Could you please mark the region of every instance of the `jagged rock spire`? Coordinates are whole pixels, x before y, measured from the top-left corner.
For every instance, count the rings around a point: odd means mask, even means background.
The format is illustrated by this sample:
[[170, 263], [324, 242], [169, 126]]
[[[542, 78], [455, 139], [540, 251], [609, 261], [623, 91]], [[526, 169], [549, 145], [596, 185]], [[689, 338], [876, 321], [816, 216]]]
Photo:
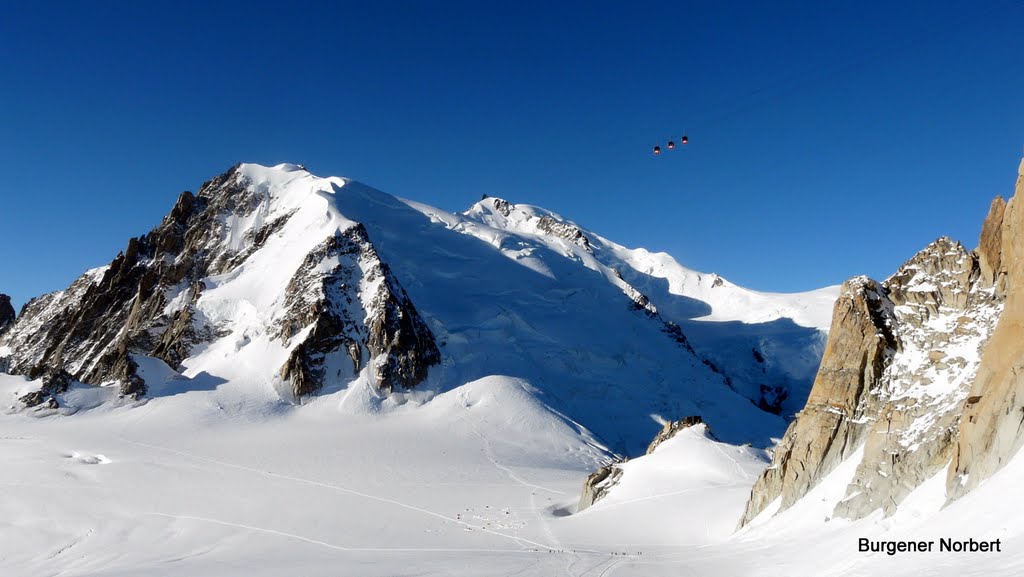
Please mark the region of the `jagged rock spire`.
[[2, 333], [15, 321], [16, 313], [11, 303], [11, 297], [8, 295], [0, 293], [0, 333]]

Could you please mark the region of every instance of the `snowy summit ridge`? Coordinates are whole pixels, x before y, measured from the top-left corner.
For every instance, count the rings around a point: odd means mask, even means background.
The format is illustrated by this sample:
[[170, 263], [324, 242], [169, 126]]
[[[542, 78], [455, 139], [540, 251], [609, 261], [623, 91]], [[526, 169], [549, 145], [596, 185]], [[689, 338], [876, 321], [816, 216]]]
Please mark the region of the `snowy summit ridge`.
[[362, 226], [342, 216], [330, 198], [347, 184], [339, 178], [319, 179], [291, 164], [271, 168], [243, 164], [203, 185], [198, 195], [183, 192], [167, 217], [150, 233], [134, 240], [108, 267], [85, 274], [68, 290], [34, 299], [4, 338], [10, 370], [31, 375], [62, 369], [84, 382], [118, 384], [120, 395], [138, 398], [147, 392], [135, 355], [149, 355], [178, 370], [194, 362], [212, 374], [221, 374], [240, 360], [265, 372], [257, 375], [287, 396], [299, 397], [321, 389], [330, 370], [334, 379], [353, 378], [368, 366], [365, 376], [382, 389], [418, 384], [439, 358], [432, 336], [393, 275], [379, 259]]
[[[204, 184], [197, 194], [182, 193], [165, 219], [149, 233], [133, 239], [109, 265], [86, 272], [67, 289], [35, 298], [0, 336], [0, 362], [6, 371], [39, 380], [25, 386], [22, 402], [65, 412], [77, 410], [73, 382], [115, 386], [121, 399], [135, 400], [212, 387], [217, 395], [242, 394], [246, 406], [298, 402], [312, 395], [338, 395], [343, 406], [377, 406], [392, 394], [422, 389], [422, 398], [495, 374], [527, 379], [558, 411], [596, 428], [618, 450], [642, 448], [663, 419], [702, 413], [725, 439], [763, 444], [785, 424], [772, 413], [793, 412], [807, 393], [823, 340], [823, 326], [835, 289], [786, 296], [752, 292], [718, 277], [684, 269], [667, 255], [627, 249], [546, 210], [491, 197], [457, 215], [391, 196], [346, 178], [315, 176], [300, 166], [241, 164]], [[618, 427], [590, 424], [618, 419]]]

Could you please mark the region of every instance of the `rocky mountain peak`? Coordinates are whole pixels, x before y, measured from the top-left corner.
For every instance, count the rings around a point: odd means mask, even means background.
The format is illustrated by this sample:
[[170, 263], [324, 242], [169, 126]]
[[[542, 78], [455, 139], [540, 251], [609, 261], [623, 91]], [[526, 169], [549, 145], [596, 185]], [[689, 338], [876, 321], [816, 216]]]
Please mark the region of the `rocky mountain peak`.
[[16, 313], [11, 303], [11, 297], [8, 295], [0, 293], [0, 335], [15, 321]]
[[[1024, 413], [1024, 350], [1021, 344], [1024, 333], [1024, 210], [1021, 206], [1024, 198], [1024, 159], [1018, 169], [1015, 194], [1001, 211], [995, 202], [983, 229], [983, 241], [988, 234], [987, 263], [995, 280], [996, 292], [1005, 294], [1005, 308], [991, 337], [985, 348], [980, 367], [968, 393], [969, 399], [959, 423], [959, 432], [947, 477], [947, 494], [953, 499], [964, 495], [1004, 466], [1024, 446], [1024, 432], [1021, 427], [1021, 417]], [[998, 233], [994, 232], [998, 221]]]
[[473, 216], [499, 228], [526, 231], [566, 240], [587, 251], [591, 251], [591, 241], [581, 227], [551, 212], [529, 205], [518, 205], [496, 197], [488, 197], [477, 203], [464, 214]]
[[[286, 384], [294, 398], [315, 392], [327, 382], [353, 378], [366, 366], [369, 379], [382, 389], [413, 386], [425, 379], [428, 367], [440, 359], [432, 334], [377, 251], [364, 228], [336, 213], [328, 199], [346, 183], [341, 179], [319, 179], [292, 164], [275, 167], [239, 165], [203, 184], [198, 194], [183, 191], [157, 228], [132, 240], [107, 266], [86, 273], [65, 290], [33, 300], [0, 340], [8, 352], [4, 360], [10, 372], [28, 374], [60, 370], [87, 384], [117, 383], [122, 397], [139, 398], [148, 391], [136, 358], [140, 355], [158, 358], [174, 369], [183, 369], [197, 350], [215, 348], [227, 339], [235, 342], [235, 353], [256, 339], [281, 365], [275, 377]], [[349, 358], [347, 367], [339, 364], [335, 357]]]
[[968, 251], [958, 242], [942, 236], [912, 257], [882, 284], [860, 276], [847, 282], [835, 305], [833, 322], [823, 359], [806, 407], [799, 413], [775, 451], [771, 466], [757, 479], [740, 525], [750, 522], [777, 499], [776, 511], [788, 508], [847, 459], [858, 459], [844, 499], [834, 504], [834, 515], [857, 519], [877, 510], [891, 515], [913, 489], [949, 466], [948, 497], [954, 498], [994, 471], [1024, 440], [1018, 432], [1019, 419], [1008, 416], [1024, 410], [1016, 390], [1024, 387], [1010, 368], [1020, 356], [1020, 329], [1015, 318], [1024, 319], [1024, 300], [1014, 301], [1013, 296], [1024, 283], [1024, 265], [1012, 270], [1022, 245], [1019, 232], [1024, 226], [1013, 207], [1022, 190], [1019, 179], [1017, 194], [1008, 204], [998, 197], [992, 202], [976, 251]]
[[[658, 428], [651, 415], [688, 415], [700, 412], [716, 422], [722, 440], [766, 445], [785, 424], [780, 398], [805, 396], [811, 370], [823, 346], [820, 320], [798, 325], [784, 319], [823, 317], [835, 294], [832, 288], [802, 295], [759, 294], [724, 282], [715, 287], [665, 254], [619, 246], [543, 208], [486, 198], [462, 214], [453, 214], [337, 177], [320, 178], [292, 164], [268, 167], [244, 163], [169, 201], [167, 215], [149, 233], [130, 240], [110, 263], [86, 273], [65, 290], [35, 299], [0, 341], [0, 360], [20, 375], [60, 368], [73, 378], [69, 391], [49, 393], [35, 380], [43, 407], [53, 398], [63, 413], [84, 407], [83, 398], [111, 401], [114, 390], [127, 399], [163, 397], [202, 391], [219, 400], [242, 395], [246, 402], [231, 405], [249, 411], [284, 400], [301, 405], [311, 394], [336, 396], [346, 412], [378, 411], [494, 375], [510, 375], [535, 384], [557, 411], [587, 420], [616, 453], [641, 454]], [[401, 393], [430, 381], [430, 392], [408, 396]], [[716, 319], [701, 319], [715, 308]]]

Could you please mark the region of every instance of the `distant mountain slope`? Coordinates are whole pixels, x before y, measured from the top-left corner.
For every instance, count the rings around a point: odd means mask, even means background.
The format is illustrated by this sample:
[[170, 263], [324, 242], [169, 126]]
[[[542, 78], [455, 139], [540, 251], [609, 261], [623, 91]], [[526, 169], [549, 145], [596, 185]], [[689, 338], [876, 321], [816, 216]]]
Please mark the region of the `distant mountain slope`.
[[544, 208], [513, 203], [497, 198], [486, 198], [463, 213], [452, 215], [415, 202], [404, 202], [451, 228], [489, 243], [511, 260], [545, 271], [534, 256], [543, 249], [561, 255], [598, 274], [630, 295], [641, 295], [644, 305], [681, 327], [697, 353], [725, 377], [730, 387], [770, 412], [790, 416], [803, 406], [820, 360], [838, 286], [794, 294], [764, 293], [742, 288], [717, 275], [697, 272], [681, 266], [668, 254], [622, 247]]
[[457, 215], [391, 196], [348, 179], [316, 177], [295, 164], [272, 167], [243, 164], [204, 184], [198, 194], [183, 193], [160, 226], [134, 240], [109, 265], [87, 272], [66, 290], [34, 299], [0, 338], [0, 360], [9, 372], [42, 378], [41, 389], [23, 400], [65, 412], [77, 409], [66, 394], [70, 378], [87, 384], [116, 384], [123, 402], [180, 393], [191, 387], [210, 390], [229, 405], [250, 407], [302, 402], [314, 395], [343, 390], [342, 405], [384, 406], [410, 397], [419, 399], [497, 374], [527, 380], [545, 403], [594, 431], [616, 452], [640, 451], [665, 419], [702, 413], [723, 440], [764, 445], [781, 432], [788, 403], [801, 403], [823, 341], [820, 325], [832, 291], [791, 295], [756, 293], [678, 266], [669, 256], [625, 249], [544, 210], [490, 198]]

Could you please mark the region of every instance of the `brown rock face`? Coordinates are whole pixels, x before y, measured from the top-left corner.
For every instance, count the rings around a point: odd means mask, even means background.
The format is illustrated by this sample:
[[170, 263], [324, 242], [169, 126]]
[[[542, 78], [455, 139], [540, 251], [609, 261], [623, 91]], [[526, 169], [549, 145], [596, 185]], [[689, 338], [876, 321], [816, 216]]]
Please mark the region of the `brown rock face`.
[[746, 524], [778, 498], [781, 510], [790, 506], [846, 458], [863, 451], [843, 499], [835, 505], [834, 515], [858, 519], [878, 509], [890, 515], [913, 489], [948, 466], [947, 488], [950, 499], [962, 495], [1005, 463], [1024, 443], [1020, 423], [1024, 421], [1024, 378], [1016, 377], [1024, 367], [1024, 276], [1024, 216], [1018, 213], [1016, 196], [1007, 205], [998, 197], [991, 205], [976, 252], [968, 252], [959, 244], [942, 237], [911, 259], [881, 285], [847, 286], [837, 303], [828, 345], [807, 405], [791, 425], [775, 453], [771, 467], [757, 480], [740, 525]]
[[981, 347], [992, 332], [1002, 307], [1001, 301], [980, 277], [978, 258], [958, 244], [942, 238], [905, 265], [886, 282], [898, 321], [897, 334], [900, 346], [879, 384], [881, 401], [863, 447], [864, 455], [847, 490], [847, 498], [836, 506], [835, 515], [857, 519], [877, 509], [891, 515], [913, 489], [947, 465], [958, 433], [958, 421], [971, 379], [978, 369]]
[[1016, 454], [1024, 442], [1024, 366], [1024, 209], [1021, 204], [1024, 193], [1024, 160], [1020, 167], [1014, 196], [1006, 206], [998, 235], [990, 234], [992, 238], [998, 236], [1001, 249], [997, 258], [990, 252], [989, 259], [998, 288], [1002, 281], [1006, 297], [1005, 307], [994, 333], [985, 348], [980, 367], [970, 391], [970, 398], [977, 400], [966, 407], [960, 421], [960, 432], [947, 477], [947, 493], [950, 499], [962, 496], [998, 470]]
[[777, 498], [781, 498], [781, 509], [787, 508], [804, 495], [825, 475], [857, 449], [868, 429], [863, 414], [874, 404], [867, 399], [876, 393], [871, 388], [882, 375], [888, 358], [895, 350], [893, 305], [882, 286], [867, 277], [858, 277], [845, 282], [834, 308], [832, 324], [822, 362], [805, 409], [799, 413], [775, 451], [771, 466], [756, 481], [740, 525], [749, 522]]
[[[662, 429], [656, 436], [647, 449], [646, 454], [651, 454], [662, 443], [675, 436], [679, 431], [696, 425], [703, 424], [703, 418], [697, 414], [693, 416], [689, 416], [679, 420], [666, 422]], [[710, 428], [707, 434], [711, 437]]]
[[977, 248], [982, 279], [989, 285], [997, 285], [999, 292], [1003, 290], [1001, 278], [997, 278], [1002, 262], [1002, 225], [1007, 204], [1001, 196], [997, 196], [993, 201], [983, 225], [978, 250]]
[[607, 495], [611, 488], [617, 485], [622, 476], [623, 471], [618, 464], [613, 464], [601, 468], [587, 477], [584, 483], [580, 499], [577, 506], [577, 512], [585, 510]]

